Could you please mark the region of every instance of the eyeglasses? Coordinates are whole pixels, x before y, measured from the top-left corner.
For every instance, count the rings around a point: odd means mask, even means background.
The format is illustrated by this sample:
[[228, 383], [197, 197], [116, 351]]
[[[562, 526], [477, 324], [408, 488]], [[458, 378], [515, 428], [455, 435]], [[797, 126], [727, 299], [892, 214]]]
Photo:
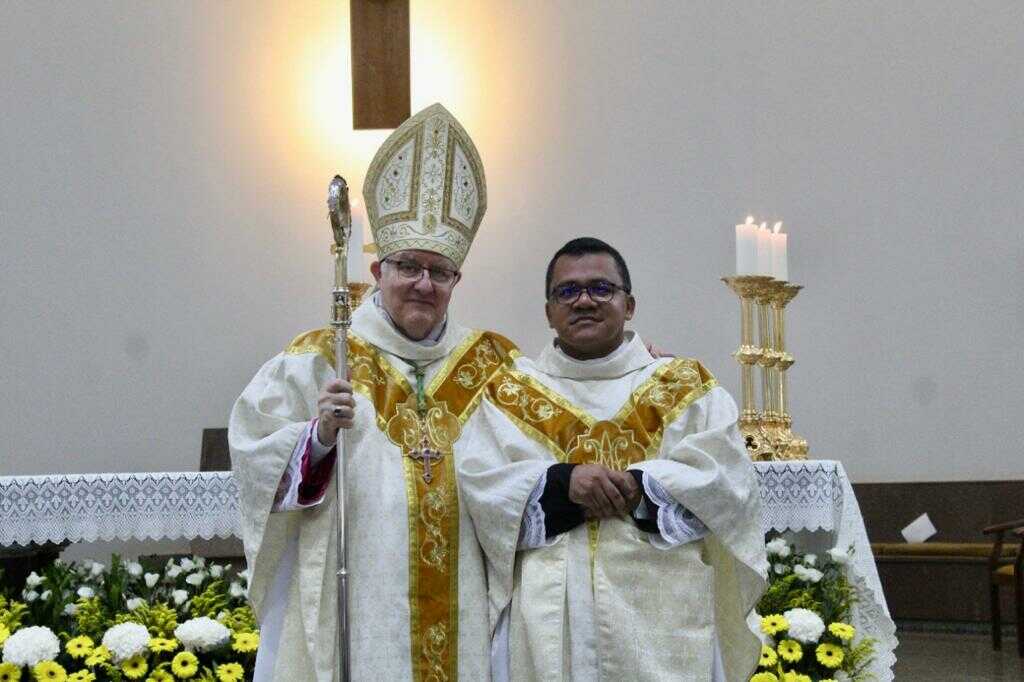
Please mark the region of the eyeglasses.
[[588, 285], [581, 285], [574, 283], [568, 283], [554, 287], [549, 299], [564, 305], [572, 305], [579, 299], [585, 290], [592, 301], [602, 303], [610, 301], [619, 290], [629, 293], [624, 287], [605, 281], [599, 281]]
[[415, 261], [399, 259], [384, 258], [382, 262], [390, 263], [395, 267], [399, 275], [403, 279], [411, 281], [417, 281], [422, 277], [422, 273], [426, 272], [431, 282], [438, 285], [445, 286], [452, 286], [459, 277], [460, 272], [442, 268], [437, 268], [425, 266]]

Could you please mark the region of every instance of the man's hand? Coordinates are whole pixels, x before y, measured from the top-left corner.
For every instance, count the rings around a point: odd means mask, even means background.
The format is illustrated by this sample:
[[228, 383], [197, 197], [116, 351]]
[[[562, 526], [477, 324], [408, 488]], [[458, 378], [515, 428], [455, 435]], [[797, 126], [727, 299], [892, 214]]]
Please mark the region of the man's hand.
[[639, 502], [641, 493], [631, 474], [611, 470], [599, 464], [583, 464], [575, 467], [571, 473], [568, 496], [571, 501], [582, 506], [586, 518], [604, 518], [629, 515]]
[[328, 382], [318, 398], [318, 407], [319, 419], [317, 437], [323, 445], [331, 445], [335, 443], [339, 428], [349, 428], [353, 427], [355, 402], [352, 393], [352, 386], [347, 380], [335, 379]]
[[667, 357], [672, 358], [678, 357], [676, 355], [660, 348], [651, 342], [646, 342], [646, 349], [651, 356], [655, 358], [663, 358]]

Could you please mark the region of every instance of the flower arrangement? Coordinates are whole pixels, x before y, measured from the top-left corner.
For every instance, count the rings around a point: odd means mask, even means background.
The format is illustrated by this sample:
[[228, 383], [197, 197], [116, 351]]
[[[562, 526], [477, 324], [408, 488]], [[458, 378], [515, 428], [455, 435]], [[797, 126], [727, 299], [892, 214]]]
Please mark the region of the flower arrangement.
[[237, 682], [251, 680], [259, 639], [256, 621], [246, 599], [248, 573], [196, 557], [173, 558], [163, 565], [121, 560], [116, 554], [108, 567], [96, 562], [70, 563], [56, 561], [40, 573], [30, 573], [21, 592], [0, 595], [0, 682], [121, 682], [125, 681], [168, 682], [191, 680], [198, 682]]
[[845, 567], [849, 560], [848, 552], [837, 548], [828, 551], [824, 557], [799, 552], [782, 538], [775, 538], [766, 545], [770, 566], [769, 586], [756, 607], [756, 626], [762, 634], [762, 651], [757, 672], [751, 677], [750, 682], [856, 682], [870, 678], [865, 670], [873, 659], [875, 643], [871, 638], [856, 639], [856, 629], [848, 622], [854, 599], [853, 591], [846, 577]]

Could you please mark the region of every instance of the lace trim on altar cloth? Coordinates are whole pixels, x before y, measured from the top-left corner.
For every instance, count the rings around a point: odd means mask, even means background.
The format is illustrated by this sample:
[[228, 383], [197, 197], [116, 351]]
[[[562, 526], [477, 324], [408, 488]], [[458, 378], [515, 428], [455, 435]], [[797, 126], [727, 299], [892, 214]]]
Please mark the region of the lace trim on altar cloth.
[[543, 547], [553, 543], [557, 538], [552, 538], [551, 543], [546, 540], [545, 514], [541, 505], [541, 500], [547, 481], [547, 469], [541, 475], [536, 485], [529, 495], [524, 511], [519, 534], [517, 549], [522, 550]]
[[0, 545], [27, 545], [31, 543], [94, 541], [230, 537], [239, 535], [239, 489], [231, 472], [176, 472], [165, 473], [92, 474], [0, 477]]
[[765, 533], [773, 530], [782, 531], [818, 530], [835, 531], [840, 527], [844, 493], [839, 463], [835, 461], [780, 461], [776, 462], [757, 462], [753, 464], [758, 475], [763, 514], [762, 527]]

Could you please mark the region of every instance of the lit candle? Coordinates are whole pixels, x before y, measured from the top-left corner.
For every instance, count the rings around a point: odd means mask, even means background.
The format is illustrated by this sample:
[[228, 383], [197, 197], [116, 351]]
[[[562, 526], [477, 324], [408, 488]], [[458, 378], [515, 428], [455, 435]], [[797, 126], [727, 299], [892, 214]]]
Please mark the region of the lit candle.
[[782, 225], [781, 221], [774, 225], [772, 238], [773, 242], [772, 251], [772, 276], [781, 281], [788, 281], [787, 243], [788, 235], [780, 232]]
[[753, 224], [753, 216], [748, 216], [745, 223], [736, 225], [736, 275], [750, 275], [755, 274], [757, 262], [757, 241], [756, 236], [757, 226]]
[[772, 237], [771, 233], [767, 228], [767, 224], [763, 222], [757, 232], [757, 257], [756, 274], [769, 276], [772, 275], [772, 256], [771, 249]]

